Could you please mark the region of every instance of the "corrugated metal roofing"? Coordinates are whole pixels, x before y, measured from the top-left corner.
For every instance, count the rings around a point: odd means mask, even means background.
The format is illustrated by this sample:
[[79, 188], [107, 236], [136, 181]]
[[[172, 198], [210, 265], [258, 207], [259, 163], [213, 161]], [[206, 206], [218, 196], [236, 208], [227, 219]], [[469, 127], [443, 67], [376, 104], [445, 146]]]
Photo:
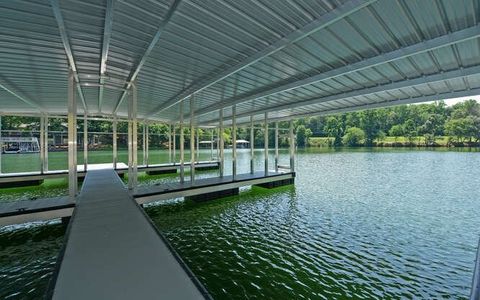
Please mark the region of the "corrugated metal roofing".
[[[227, 124], [231, 116], [231, 106], [235, 104], [239, 122], [247, 122], [252, 114], [256, 120], [261, 120], [266, 111], [272, 119], [286, 119], [303, 115], [326, 114], [345, 111], [479, 94], [480, 84], [480, 5], [479, 0], [321, 0], [314, 1], [296, 0], [270, 1], [266, 0], [155, 0], [8, 0], [0, 3], [0, 113], [67, 113], [67, 79], [69, 64], [74, 64], [80, 99], [78, 109], [81, 114], [85, 108], [92, 115], [127, 115], [128, 88], [135, 79], [138, 87], [138, 117], [178, 123], [181, 103], [186, 102], [195, 94], [195, 120], [198, 125], [218, 124], [219, 110], [223, 108]], [[184, 105], [185, 120], [189, 118], [189, 104]]]

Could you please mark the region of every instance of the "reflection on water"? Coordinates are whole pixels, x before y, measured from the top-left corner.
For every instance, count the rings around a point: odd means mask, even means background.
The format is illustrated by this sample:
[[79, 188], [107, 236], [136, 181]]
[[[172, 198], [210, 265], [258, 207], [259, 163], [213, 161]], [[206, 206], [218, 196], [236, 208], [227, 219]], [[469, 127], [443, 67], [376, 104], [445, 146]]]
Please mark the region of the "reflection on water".
[[[219, 298], [323, 298], [328, 299], [351, 297], [368, 299], [399, 298], [438, 298], [445, 297], [468, 298], [480, 225], [480, 191], [476, 188], [480, 182], [478, 153], [434, 151], [410, 151], [402, 149], [391, 151], [373, 151], [358, 149], [354, 151], [340, 151], [324, 153], [299, 153], [298, 158], [298, 171], [296, 185], [270, 191], [254, 188], [236, 197], [200, 204], [177, 201], [146, 209], [150, 216], [213, 295]], [[248, 161], [246, 156], [238, 155], [242, 164]]]
[[55, 266], [57, 256], [62, 246], [65, 231], [65, 227], [57, 221], [53, 221], [40, 224], [25, 224], [21, 225], [4, 227], [0, 229], [0, 299], [41, 299], [44, 295]]
[[[214, 297], [221, 299], [244, 298], [279, 299], [299, 298], [330, 299], [356, 298], [361, 299], [410, 298], [468, 298], [480, 225], [480, 157], [477, 152], [459, 151], [413, 151], [406, 149], [375, 150], [361, 149], [336, 151], [320, 149], [299, 152], [296, 185], [270, 190], [255, 187], [242, 190], [241, 195], [203, 203], [175, 200], [146, 208], [147, 212]], [[64, 229], [59, 223], [37, 227], [27, 226], [14, 230], [7, 228], [0, 231], [0, 298], [36, 298], [43, 293], [62, 242]], [[249, 168], [249, 151], [238, 151], [239, 172], [246, 172]], [[171, 176], [160, 176], [146, 179], [149, 184], [174, 180]], [[263, 153], [259, 150], [256, 154], [256, 170], [262, 170]], [[288, 164], [288, 155], [285, 150], [282, 155], [280, 164]], [[213, 172], [200, 172], [198, 176], [215, 176]], [[231, 172], [231, 164], [226, 163], [226, 173]]]

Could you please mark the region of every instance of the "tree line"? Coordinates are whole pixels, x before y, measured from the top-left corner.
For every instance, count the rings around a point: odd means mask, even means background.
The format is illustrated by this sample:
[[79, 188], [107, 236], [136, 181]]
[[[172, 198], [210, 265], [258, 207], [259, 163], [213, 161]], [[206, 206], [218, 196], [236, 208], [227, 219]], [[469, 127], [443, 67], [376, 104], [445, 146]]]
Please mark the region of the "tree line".
[[444, 137], [448, 146], [478, 145], [480, 138], [480, 104], [473, 100], [467, 100], [448, 107], [441, 101], [426, 104], [406, 105], [345, 113], [336, 115], [311, 117], [297, 120], [296, 124], [298, 144], [302, 146], [307, 145], [310, 137], [328, 137], [330, 146], [369, 146], [382, 145], [387, 138], [393, 139], [394, 144], [401, 139], [403, 144], [412, 145], [421, 143], [426, 146], [434, 146], [438, 145], [436, 141], [438, 137]]
[[[388, 138], [393, 139], [393, 144], [412, 145], [421, 143], [425, 146], [436, 146], [438, 137], [446, 138], [446, 146], [475, 146], [479, 144], [480, 138], [480, 104], [473, 100], [467, 100], [448, 107], [443, 101], [414, 105], [405, 105], [339, 114], [327, 116], [318, 116], [298, 119], [294, 121], [294, 126], [297, 137], [297, 145], [301, 147], [310, 145], [309, 140], [314, 137], [326, 138], [328, 146], [368, 146], [385, 145]], [[39, 131], [40, 127], [39, 117], [3, 116], [2, 121], [2, 131], [17, 130], [26, 132]], [[151, 147], [164, 147], [168, 144], [169, 125], [158, 123], [149, 123], [150, 143]], [[87, 121], [88, 132], [109, 133], [113, 131], [112, 122], [106, 121]], [[66, 132], [66, 119], [52, 117], [49, 121], [49, 131]], [[264, 131], [261, 125], [256, 125], [254, 131], [254, 141], [255, 147], [263, 147], [264, 139]], [[281, 128], [279, 140], [280, 146], [288, 146], [288, 122], [280, 122], [279, 127]], [[217, 133], [209, 129], [198, 129], [199, 140], [211, 141], [213, 132], [216, 141]], [[237, 139], [250, 140], [250, 129], [245, 127], [239, 127], [237, 131]], [[226, 127], [223, 134], [226, 144], [231, 144], [232, 138], [231, 128]], [[111, 145], [112, 136], [108, 134], [100, 134], [99, 138], [102, 143]], [[127, 133], [127, 122], [121, 121], [118, 124], [118, 133]], [[274, 147], [274, 131], [271, 125], [269, 132], [269, 146]], [[189, 128], [185, 125], [184, 130], [186, 146], [189, 142]], [[78, 121], [78, 130], [79, 136], [83, 131], [83, 121], [80, 117]], [[126, 136], [119, 135], [120, 145], [126, 143]], [[179, 146], [179, 131], [177, 126], [176, 135], [176, 141]], [[141, 134], [143, 123], [139, 123], [138, 130]], [[143, 141], [140, 133], [139, 142]]]

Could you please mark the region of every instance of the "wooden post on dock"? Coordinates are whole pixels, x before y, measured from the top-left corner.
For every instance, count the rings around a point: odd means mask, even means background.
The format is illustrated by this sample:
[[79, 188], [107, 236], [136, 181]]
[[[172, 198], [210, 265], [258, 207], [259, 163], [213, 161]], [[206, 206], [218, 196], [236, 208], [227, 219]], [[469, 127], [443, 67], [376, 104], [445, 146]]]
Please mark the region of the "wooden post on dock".
[[69, 68], [68, 83], [68, 164], [69, 170], [68, 175], [69, 195], [72, 201], [75, 202], [77, 191], [77, 125], [77, 114], [76, 95], [76, 91], [74, 75], [73, 70]]

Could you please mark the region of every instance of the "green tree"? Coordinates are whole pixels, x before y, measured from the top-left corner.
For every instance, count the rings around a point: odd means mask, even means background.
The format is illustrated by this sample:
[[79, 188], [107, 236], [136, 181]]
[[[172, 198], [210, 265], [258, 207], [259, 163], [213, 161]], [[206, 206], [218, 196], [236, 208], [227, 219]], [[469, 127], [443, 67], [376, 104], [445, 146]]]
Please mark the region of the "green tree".
[[311, 130], [303, 125], [301, 125], [297, 127], [297, 140], [298, 146], [303, 147], [307, 145], [308, 145], [308, 139], [312, 134]]
[[365, 132], [361, 129], [357, 127], [349, 127], [346, 131], [346, 132], [342, 139], [343, 140], [343, 144], [349, 146], [358, 146], [362, 144], [365, 138]]
[[416, 128], [414, 120], [410, 119], [409, 119], [404, 123], [403, 128], [404, 134], [405, 136], [408, 140], [410, 145], [412, 145], [414, 140], [417, 135], [417, 128]]
[[395, 138], [395, 142], [397, 142], [398, 137], [403, 136], [404, 133], [403, 126], [398, 124], [393, 126], [392, 126], [389, 131], [389, 135], [394, 137]]
[[328, 137], [333, 137], [334, 139], [333, 145], [335, 146], [339, 146], [342, 144], [343, 128], [341, 121], [335, 117], [331, 116], [326, 119], [325, 132], [327, 133]]

